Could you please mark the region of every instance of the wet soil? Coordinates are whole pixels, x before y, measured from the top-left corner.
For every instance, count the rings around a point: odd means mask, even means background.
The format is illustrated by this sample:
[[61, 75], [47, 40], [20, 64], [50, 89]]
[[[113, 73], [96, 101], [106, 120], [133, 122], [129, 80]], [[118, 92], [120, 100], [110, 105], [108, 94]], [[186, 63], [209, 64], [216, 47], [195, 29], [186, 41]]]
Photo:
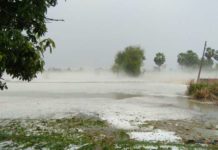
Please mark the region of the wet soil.
[[140, 125], [140, 128], [143, 129], [149, 128], [153, 130], [156, 129], [161, 129], [163, 130], [175, 132], [177, 136], [181, 137], [184, 143], [187, 144], [207, 144], [218, 145], [218, 123], [216, 122], [211, 122], [200, 120], [166, 120], [162, 121], [146, 121], [144, 124]]

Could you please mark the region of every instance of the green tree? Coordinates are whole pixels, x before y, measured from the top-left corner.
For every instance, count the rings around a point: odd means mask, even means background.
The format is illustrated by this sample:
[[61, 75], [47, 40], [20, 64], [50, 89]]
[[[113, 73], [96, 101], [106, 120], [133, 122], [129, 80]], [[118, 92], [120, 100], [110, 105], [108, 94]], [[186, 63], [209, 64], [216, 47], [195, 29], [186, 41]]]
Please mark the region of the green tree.
[[180, 53], [177, 58], [177, 62], [178, 62], [180, 66], [190, 68], [194, 68], [198, 66], [200, 61], [198, 55], [194, 52], [191, 50], [189, 50], [185, 53]]
[[177, 62], [178, 62], [180, 66], [185, 66], [186, 56], [186, 54], [184, 53], [180, 53], [177, 57]]
[[47, 31], [46, 22], [54, 20], [46, 17], [47, 9], [50, 7], [56, 6], [58, 0], [4, 0], [0, 2], [0, 80], [0, 89], [2, 90], [8, 87], [3, 80], [3, 74], [5, 73], [9, 75], [13, 78], [17, 78], [21, 80], [29, 81], [36, 77], [36, 73], [43, 71], [44, 63], [43, 54], [48, 47], [51, 51], [55, 46], [54, 42], [50, 39], [41, 39]]
[[159, 67], [159, 70], [161, 66], [165, 63], [166, 59], [164, 54], [159, 52], [160, 53], [157, 53], [154, 59], [155, 64]]
[[112, 68], [113, 71], [116, 72], [124, 71], [126, 73], [132, 76], [136, 76], [140, 75], [141, 71], [141, 67], [143, 64], [143, 60], [145, 60], [144, 52], [140, 47], [130, 46], [126, 48], [125, 49], [125, 50], [121, 52], [118, 53], [115, 58], [115, 62]]
[[209, 47], [209, 48], [206, 49], [205, 55], [206, 59], [204, 58], [203, 62], [203, 66], [207, 68], [212, 69], [213, 65], [214, 64], [213, 59], [215, 55], [215, 50]]
[[205, 56], [207, 59], [212, 59], [213, 58], [215, 54], [215, 50], [209, 47], [209, 48], [206, 49]]

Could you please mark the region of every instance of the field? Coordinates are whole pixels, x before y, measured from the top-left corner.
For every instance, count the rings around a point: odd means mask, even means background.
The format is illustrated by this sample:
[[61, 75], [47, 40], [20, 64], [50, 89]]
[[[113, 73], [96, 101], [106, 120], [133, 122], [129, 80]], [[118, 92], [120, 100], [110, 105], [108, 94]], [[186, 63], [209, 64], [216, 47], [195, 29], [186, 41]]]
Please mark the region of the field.
[[187, 82], [193, 76], [186, 74], [181, 75], [173, 73], [148, 73], [136, 79], [123, 76], [115, 76], [106, 72], [97, 73], [65, 72], [46, 72], [32, 83], [26, 83], [15, 81], [9, 81], [9, 90], [1, 93], [0, 98], [0, 149], [86, 149], [187, 149], [217, 149], [218, 141], [218, 110], [216, 105], [200, 103], [186, 96]]

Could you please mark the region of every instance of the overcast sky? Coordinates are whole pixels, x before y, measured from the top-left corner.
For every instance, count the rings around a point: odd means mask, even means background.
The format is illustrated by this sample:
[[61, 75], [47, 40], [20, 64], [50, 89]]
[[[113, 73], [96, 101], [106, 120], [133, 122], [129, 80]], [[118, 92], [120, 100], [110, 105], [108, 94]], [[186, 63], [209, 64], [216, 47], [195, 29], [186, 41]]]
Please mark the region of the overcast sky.
[[126, 46], [133, 45], [141, 46], [145, 51], [146, 57], [145, 66], [150, 68], [154, 66], [153, 58], [156, 52], [165, 52], [167, 59], [166, 65], [170, 68], [175, 68], [177, 65], [176, 59], [178, 53], [190, 49], [192, 49], [201, 55], [204, 44], [204, 41], [207, 40], [209, 46], [218, 49], [218, 0], [66, 0], [68, 1], [59, 0], [59, 4], [54, 8], [49, 9], [48, 13], [48, 17], [55, 18], [60, 18], [65, 20], [65, 22], [55, 22], [47, 24], [48, 26], [48, 33], [47, 35], [55, 40], [57, 47], [51, 55], [46, 55], [46, 67], [71, 67], [75, 68], [82, 67], [92, 67], [96, 68], [101, 67], [109, 68], [113, 63], [114, 57], [118, 51], [123, 50]]

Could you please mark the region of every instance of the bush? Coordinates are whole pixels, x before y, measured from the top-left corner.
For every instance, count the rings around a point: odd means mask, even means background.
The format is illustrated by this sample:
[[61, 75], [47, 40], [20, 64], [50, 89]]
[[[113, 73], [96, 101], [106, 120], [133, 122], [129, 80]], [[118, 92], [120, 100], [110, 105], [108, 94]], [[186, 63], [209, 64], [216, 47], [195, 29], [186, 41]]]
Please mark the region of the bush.
[[214, 100], [218, 100], [218, 84], [216, 83], [212, 84], [202, 83], [198, 83], [190, 82], [190, 83], [187, 90], [187, 95], [192, 96], [192, 97], [197, 99]]
[[198, 91], [203, 89], [208, 88], [208, 84], [204, 83], [195, 83], [192, 81], [191, 81], [188, 87], [187, 93], [188, 95], [192, 95]]

